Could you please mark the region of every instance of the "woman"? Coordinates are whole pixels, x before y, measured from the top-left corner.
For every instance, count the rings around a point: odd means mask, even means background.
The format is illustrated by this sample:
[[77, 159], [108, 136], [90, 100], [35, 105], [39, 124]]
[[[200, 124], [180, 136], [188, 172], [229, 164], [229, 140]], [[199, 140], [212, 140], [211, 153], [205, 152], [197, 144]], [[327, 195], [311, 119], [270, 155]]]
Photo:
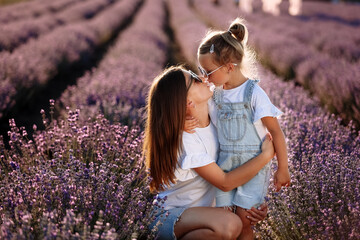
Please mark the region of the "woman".
[[[145, 132], [144, 151], [152, 180], [150, 184], [150, 190], [159, 192], [158, 196], [167, 200], [157, 203], [158, 207], [154, 213], [155, 221], [149, 226], [156, 229], [159, 239], [235, 239], [241, 234], [242, 224], [240, 218], [230, 211], [219, 208], [214, 208], [215, 187], [225, 191], [229, 191], [249, 180], [274, 157], [274, 148], [269, 135], [262, 144], [262, 153], [245, 164], [227, 173], [223, 172], [216, 163], [218, 148], [218, 143], [216, 131], [209, 118], [207, 102], [212, 97], [211, 85], [203, 81], [195, 74], [180, 67], [170, 67], [154, 79], [149, 93], [147, 106], [148, 116]], [[183, 131], [186, 116], [193, 116], [199, 120], [199, 127], [195, 129], [195, 133], [191, 134]], [[263, 219], [267, 212], [266, 205], [261, 210], [253, 209], [249, 210], [250, 218], [253, 223]]]

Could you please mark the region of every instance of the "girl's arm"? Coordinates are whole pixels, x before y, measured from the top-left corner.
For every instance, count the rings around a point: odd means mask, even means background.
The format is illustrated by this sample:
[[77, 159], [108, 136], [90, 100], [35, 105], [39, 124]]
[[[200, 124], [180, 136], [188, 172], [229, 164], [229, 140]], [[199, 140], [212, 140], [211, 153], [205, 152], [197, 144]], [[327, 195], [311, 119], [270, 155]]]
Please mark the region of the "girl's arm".
[[184, 127], [184, 131], [188, 133], [195, 133], [195, 128], [199, 127], [199, 120], [191, 116], [186, 116], [185, 124]]
[[263, 117], [261, 120], [270, 133], [272, 135], [278, 164], [278, 169], [274, 177], [274, 183], [276, 187], [276, 191], [280, 190], [282, 186], [286, 186], [290, 184], [290, 176], [288, 170], [288, 156], [286, 143], [284, 134], [276, 117]]
[[244, 164], [229, 172], [225, 173], [216, 163], [212, 163], [205, 166], [194, 169], [198, 174], [210, 183], [223, 191], [229, 191], [235, 188], [244, 184], [250, 180], [274, 157], [274, 147], [270, 136], [268, 134], [262, 145], [262, 153], [255, 157]]
[[273, 138], [273, 139], [276, 155], [278, 162], [278, 168], [281, 169], [288, 169], [288, 159], [287, 148], [283, 131], [282, 131], [278, 121], [277, 118], [273, 117], [263, 117], [261, 120], [270, 133]]

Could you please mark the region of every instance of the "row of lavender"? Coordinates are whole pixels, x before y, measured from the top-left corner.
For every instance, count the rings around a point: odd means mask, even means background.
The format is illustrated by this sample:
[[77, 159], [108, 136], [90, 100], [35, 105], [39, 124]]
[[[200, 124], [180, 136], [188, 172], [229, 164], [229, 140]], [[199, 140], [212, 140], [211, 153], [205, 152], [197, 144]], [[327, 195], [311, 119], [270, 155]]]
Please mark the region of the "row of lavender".
[[11, 51], [20, 45], [26, 43], [29, 39], [36, 38], [49, 32], [57, 27], [94, 17], [95, 15], [114, 2], [116, 0], [91, 0], [87, 1], [76, 2], [64, 10], [56, 13], [43, 14], [41, 17], [21, 20], [0, 25], [0, 51]]
[[110, 39], [118, 29], [126, 25], [136, 11], [142, 0], [122, 0], [104, 10], [93, 19], [59, 27], [53, 31], [38, 38], [31, 40], [17, 48], [12, 53], [6, 52], [0, 52], [0, 118], [5, 110], [9, 109], [18, 101], [22, 101], [30, 92], [47, 84], [49, 80], [56, 76], [61, 70], [65, 70], [71, 66], [86, 61], [92, 56], [95, 50], [109, 41]]
[[[184, 57], [186, 61], [194, 66], [194, 61], [189, 61], [196, 56], [197, 51], [197, 47], [200, 42], [199, 34], [205, 34], [208, 28], [203, 24], [193, 24], [199, 21], [194, 14], [190, 11], [186, 3], [188, 1], [181, 1], [175, 4], [175, 1], [169, 0], [169, 9], [171, 17], [170, 20], [171, 27], [176, 30], [174, 33], [175, 41], [179, 43], [180, 50]], [[184, 42], [181, 40], [188, 39], [188, 41]], [[193, 70], [197, 69], [195, 66]]]
[[[338, 4], [329, 4], [328, 2], [310, 1], [303, 1], [301, 15], [310, 18], [311, 20], [320, 19], [318, 20], [333, 21], [340, 22], [347, 25], [359, 26], [360, 24], [359, 10], [359, 6], [355, 4], [344, 3]], [[287, 1], [283, 1], [281, 5], [280, 4], [280, 9], [283, 9], [282, 12], [286, 12], [285, 10], [288, 8]]]
[[24, 2], [20, 4], [15, 4], [3, 7], [0, 8], [0, 23], [7, 23], [30, 18], [38, 17], [45, 14], [54, 13], [62, 10], [70, 6], [76, 2], [86, 1], [84, 0], [55, 0], [51, 1], [45, 0], [34, 0], [32, 1]]
[[[259, 13], [248, 15], [239, 12], [223, 0], [223, 4], [219, 8], [218, 18], [223, 15], [235, 17], [241, 15], [245, 16], [251, 27], [252, 34], [250, 40], [258, 52], [263, 62], [278, 74], [288, 79], [294, 80], [310, 90], [310, 92], [319, 97], [321, 101], [331, 112], [339, 114], [342, 118], [348, 121], [353, 119], [359, 126], [360, 112], [360, 83], [358, 80], [360, 77], [359, 65], [360, 53], [359, 49], [360, 39], [359, 31], [355, 28], [343, 26], [342, 28], [325, 28], [329, 23], [320, 24], [322, 21], [316, 21], [314, 25], [312, 21], [305, 23], [295, 18], [288, 16], [275, 17]], [[350, 63], [345, 56], [356, 61]], [[312, 45], [312, 39], [316, 42]]]
[[[281, 33], [281, 35], [288, 38], [292, 38], [303, 44], [308, 45], [318, 51], [328, 55], [334, 58], [339, 58], [351, 63], [356, 64], [360, 64], [360, 51], [358, 47], [360, 46], [360, 32], [358, 31], [358, 27], [353, 27], [341, 24], [342, 23], [317, 20], [303, 20], [299, 18], [288, 16], [279, 16], [275, 17], [268, 14], [258, 13], [248, 15], [250, 23], [251, 22], [260, 26], [259, 27], [270, 30], [274, 32]], [[360, 5], [357, 9], [360, 10]]]
[[[260, 67], [261, 85], [273, 101], [284, 113], [280, 121], [287, 139], [289, 154], [289, 165], [292, 181], [292, 186], [277, 193], [270, 189], [269, 204], [270, 210], [268, 219], [257, 226], [257, 234], [260, 239], [359, 239], [360, 235], [357, 229], [360, 224], [360, 192], [358, 187], [360, 179], [359, 171], [360, 163], [360, 136], [351, 125], [346, 127], [341, 125], [340, 121], [334, 115], [330, 115], [319, 106], [319, 102], [310, 97], [302, 88], [294, 86], [293, 82], [286, 82]], [[193, 1], [198, 12], [203, 17], [208, 16], [207, 20], [222, 29], [227, 29], [231, 17], [221, 13], [206, 1], [201, 2], [198, 6], [197, 1]], [[182, 4], [173, 0], [171, 9], [180, 9], [183, 14], [192, 16], [193, 24], [199, 25], [198, 30], [205, 24], [194, 20], [195, 13], [193, 13]], [[184, 49], [191, 48], [199, 43], [187, 38], [178, 38], [180, 46]], [[183, 31], [181, 22], [174, 19], [177, 25], [173, 25], [175, 34], [182, 37]], [[201, 39], [202, 31], [192, 32], [195, 39]], [[195, 55], [187, 60], [196, 65]]]
[[260, 239], [348, 239], [355, 240], [360, 238], [360, 234], [357, 229], [360, 224], [360, 193], [359, 189], [360, 179], [360, 135], [352, 125], [343, 127], [340, 119], [323, 111], [317, 103], [300, 87], [296, 87], [291, 83], [285, 82], [268, 71], [262, 70], [261, 76], [263, 89], [271, 96], [272, 101], [284, 111], [284, 115], [280, 121], [287, 139], [290, 162], [289, 166], [291, 174], [292, 186], [280, 192], [270, 191], [269, 196], [269, 217], [257, 227]]
[[[33, 141], [28, 141], [25, 129], [17, 128], [14, 121], [10, 122], [12, 128], [9, 134], [11, 149], [0, 152], [0, 186], [1, 214], [0, 238], [6, 239], [150, 239], [151, 235], [146, 227], [150, 220], [149, 215], [153, 197], [149, 192], [147, 179], [142, 156], [142, 134], [138, 125], [131, 129], [118, 123], [111, 124], [98, 110], [105, 114], [122, 112], [123, 105], [132, 103], [124, 103], [122, 98], [133, 101], [144, 101], [143, 91], [150, 83], [153, 77], [160, 72], [167, 58], [168, 39], [164, 31], [166, 16], [163, 0], [147, 0], [142, 6], [131, 25], [121, 33], [115, 44], [108, 52], [97, 69], [78, 80], [77, 85], [68, 89], [61, 98], [61, 103], [81, 108], [68, 111], [66, 120], [49, 121], [43, 112], [44, 123], [47, 127], [45, 131], [36, 133]], [[54, 101], [50, 101], [52, 112], [55, 107]], [[0, 149], [4, 149], [4, 145], [0, 145]], [[89, 116], [91, 121], [85, 120]], [[133, 107], [138, 107], [136, 103]]]
[[[306, 19], [303, 15], [298, 17], [294, 17], [287, 15], [273, 16], [258, 10], [251, 14], [247, 14], [243, 12], [238, 12], [232, 3], [228, 1], [221, 1], [221, 9], [227, 12], [230, 11], [230, 14], [239, 14], [244, 15], [249, 22], [257, 25], [263, 30], [268, 30], [288, 38], [292, 38], [306, 45], [310, 45], [315, 50], [322, 52], [336, 58], [343, 59], [351, 63], [360, 63], [360, 51], [358, 46], [360, 45], [360, 32], [358, 31], [358, 27], [354, 27], [344, 24], [341, 22], [321, 20], [322, 19]], [[356, 11], [360, 11], [360, 6], [352, 6]], [[310, 5], [314, 3], [304, 2], [304, 6]], [[323, 13], [325, 11], [317, 8], [318, 13]]]
[[[354, 26], [359, 26], [360, 24], [359, 10], [356, 4], [343, 3], [339, 4], [329, 4], [329, 2], [323, 1], [300, 1], [301, 6], [300, 11], [300, 18], [307, 20], [322, 20], [332, 22], [336, 22], [347, 25]], [[280, 15], [288, 15], [289, 4], [291, 2], [289, 1], [278, 0], [273, 3], [279, 7], [279, 11]], [[263, 2], [267, 1], [257, 0], [247, 0], [251, 5], [253, 12], [262, 12]], [[227, 2], [231, 4], [231, 0]], [[221, 4], [223, 3], [221, 0]]]
[[[143, 18], [139, 16], [137, 21], [131, 25], [131, 27], [120, 35], [117, 41], [104, 57], [97, 68], [78, 79], [76, 86], [70, 86], [62, 95], [60, 99], [59, 105], [74, 108], [81, 109], [82, 120], [95, 117], [99, 112], [112, 122], [120, 122], [127, 125], [138, 125], [143, 119], [143, 108], [145, 104], [149, 83], [161, 70], [164, 66], [167, 59], [168, 43], [168, 39], [164, 32], [164, 21], [163, 13], [159, 13], [159, 18], [149, 19], [145, 24]], [[157, 0], [159, 5], [162, 2]], [[159, 7], [159, 11], [164, 9]]]

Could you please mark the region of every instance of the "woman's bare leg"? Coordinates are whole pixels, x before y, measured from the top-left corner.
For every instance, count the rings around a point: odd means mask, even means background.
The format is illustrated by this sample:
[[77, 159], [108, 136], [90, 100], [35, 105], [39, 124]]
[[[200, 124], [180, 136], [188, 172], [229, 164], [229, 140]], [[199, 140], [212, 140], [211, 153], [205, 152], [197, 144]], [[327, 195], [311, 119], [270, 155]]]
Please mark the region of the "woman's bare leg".
[[220, 236], [215, 236], [213, 231], [209, 229], [197, 229], [199, 230], [194, 230], [189, 232], [180, 238], [182, 240], [186, 240], [203, 239], [220, 239]]
[[208, 240], [215, 239], [236, 239], [240, 235], [242, 228], [242, 224], [240, 218], [236, 215], [226, 210], [220, 208], [204, 207], [194, 207], [185, 210], [182, 214], [179, 221], [175, 224], [174, 229], [175, 236], [179, 239], [204, 239]]

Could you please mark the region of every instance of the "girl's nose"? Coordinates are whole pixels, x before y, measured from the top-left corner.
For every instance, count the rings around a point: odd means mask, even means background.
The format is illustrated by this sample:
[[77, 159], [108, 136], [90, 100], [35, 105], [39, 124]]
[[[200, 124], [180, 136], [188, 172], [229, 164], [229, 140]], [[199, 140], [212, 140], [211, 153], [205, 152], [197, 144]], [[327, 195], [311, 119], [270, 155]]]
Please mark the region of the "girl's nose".
[[212, 83], [214, 82], [208, 79], [207, 80], [208, 83]]

